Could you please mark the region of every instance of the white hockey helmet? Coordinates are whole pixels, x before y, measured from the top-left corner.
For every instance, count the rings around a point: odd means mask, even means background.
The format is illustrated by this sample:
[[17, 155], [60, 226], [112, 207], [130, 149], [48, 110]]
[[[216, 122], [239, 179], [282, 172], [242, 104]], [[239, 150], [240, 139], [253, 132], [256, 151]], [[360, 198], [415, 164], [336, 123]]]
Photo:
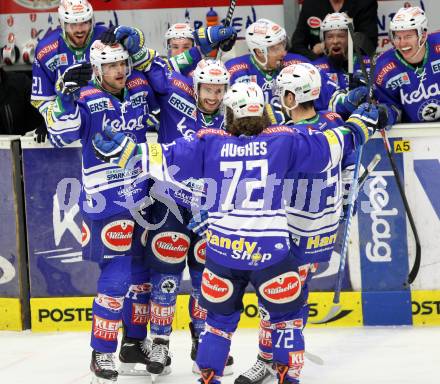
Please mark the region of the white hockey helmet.
[[95, 77], [99, 83], [101, 83], [103, 71], [102, 70], [102, 64], [106, 64], [126, 60], [127, 62], [127, 76], [130, 76], [132, 66], [130, 57], [127, 50], [119, 43], [114, 44], [110, 45], [103, 44], [100, 40], [95, 40], [92, 44], [90, 48], [90, 61], [93, 67], [96, 67], [98, 75], [95, 74]]
[[260, 117], [264, 114], [264, 95], [262, 90], [258, 84], [253, 82], [247, 83], [235, 83], [229, 88], [224, 97], [223, 102], [224, 105], [232, 110], [235, 118], [239, 119], [239, 118], [255, 116]]
[[171, 25], [165, 34], [165, 38], [168, 44], [170, 39], [190, 39], [194, 41], [193, 31], [194, 33], [194, 31], [188, 23], [178, 23]]
[[65, 34], [65, 24], [86, 22], [92, 20], [93, 24], [93, 9], [90, 3], [86, 0], [61, 0], [58, 9], [59, 20], [63, 31]]
[[324, 33], [328, 31], [337, 30], [348, 30], [348, 25], [349, 21], [345, 13], [340, 13], [336, 12], [332, 13], [326, 15], [326, 16], [322, 22], [320, 28], [320, 40], [324, 42]]
[[[285, 109], [290, 110], [296, 108], [300, 104], [305, 102], [314, 100], [319, 98], [321, 86], [321, 76], [318, 69], [313, 64], [307, 63], [296, 63], [283, 68], [276, 78], [276, 92], [280, 97], [281, 103]], [[295, 105], [291, 107], [286, 106], [284, 102], [284, 96], [287, 91], [289, 91], [295, 95]]]
[[389, 31], [392, 39], [392, 33], [398, 31], [402, 31], [415, 29], [417, 33], [420, 40], [424, 31], [425, 33], [428, 29], [428, 21], [424, 11], [420, 7], [414, 6], [416, 7], [401, 8], [397, 11], [390, 23]]
[[246, 35], [245, 37], [247, 45], [252, 55], [256, 57], [255, 53], [255, 49], [259, 49], [262, 51], [265, 58], [265, 63], [263, 63], [264, 66], [267, 62], [267, 49], [272, 46], [276, 45], [284, 41], [287, 45], [287, 35], [285, 29], [279, 25], [269, 20], [265, 19], [260, 19], [250, 25], [246, 30]]
[[202, 59], [197, 65], [197, 66], [193, 73], [193, 82], [194, 90], [196, 95], [198, 94], [198, 90], [199, 84], [223, 84], [228, 87], [229, 83], [230, 75], [222, 61], [218, 60], [210, 59]]

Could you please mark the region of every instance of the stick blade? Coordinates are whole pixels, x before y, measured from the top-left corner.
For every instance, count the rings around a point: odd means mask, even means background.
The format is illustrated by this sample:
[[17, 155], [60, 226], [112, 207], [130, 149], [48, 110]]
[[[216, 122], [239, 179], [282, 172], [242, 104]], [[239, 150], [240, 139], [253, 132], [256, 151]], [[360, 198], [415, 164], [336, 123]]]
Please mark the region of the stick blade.
[[308, 321], [312, 324], [322, 324], [326, 323], [333, 318], [342, 311], [342, 305], [340, 304], [333, 304], [329, 311], [321, 320], [315, 321]]

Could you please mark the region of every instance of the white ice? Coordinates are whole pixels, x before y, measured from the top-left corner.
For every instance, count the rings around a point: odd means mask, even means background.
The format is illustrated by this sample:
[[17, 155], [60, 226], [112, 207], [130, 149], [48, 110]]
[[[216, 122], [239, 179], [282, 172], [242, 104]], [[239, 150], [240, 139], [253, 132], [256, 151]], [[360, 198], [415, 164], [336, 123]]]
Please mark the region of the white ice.
[[[316, 329], [306, 329], [306, 350], [324, 359], [324, 366], [315, 365], [306, 359], [301, 383], [306, 384], [435, 384], [440, 383], [440, 328], [396, 327], [365, 327], [341, 329], [337, 328]], [[89, 345], [89, 333], [54, 333], [0, 332], [0, 384], [81, 384], [90, 382], [89, 365], [91, 351]], [[159, 378], [155, 383], [162, 384], [195, 384], [198, 378], [190, 372], [192, 364], [189, 357], [190, 343], [189, 331], [175, 331], [171, 338], [171, 348], [173, 356], [171, 375]], [[232, 344], [232, 354], [236, 360], [234, 376], [223, 378], [223, 384], [232, 384], [236, 375], [249, 367], [256, 358], [257, 330], [238, 330], [234, 336]], [[124, 384], [151, 383], [150, 377], [120, 377], [118, 383]]]

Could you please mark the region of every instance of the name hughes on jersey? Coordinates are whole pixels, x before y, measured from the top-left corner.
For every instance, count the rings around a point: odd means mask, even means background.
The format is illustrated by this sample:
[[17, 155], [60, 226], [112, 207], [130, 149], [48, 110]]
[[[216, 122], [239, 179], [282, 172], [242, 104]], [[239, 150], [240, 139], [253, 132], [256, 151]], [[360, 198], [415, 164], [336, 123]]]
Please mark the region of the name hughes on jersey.
[[242, 146], [236, 145], [238, 144], [227, 143], [222, 146], [220, 157], [235, 157], [248, 156], [252, 156], [267, 155], [267, 142], [253, 142]]

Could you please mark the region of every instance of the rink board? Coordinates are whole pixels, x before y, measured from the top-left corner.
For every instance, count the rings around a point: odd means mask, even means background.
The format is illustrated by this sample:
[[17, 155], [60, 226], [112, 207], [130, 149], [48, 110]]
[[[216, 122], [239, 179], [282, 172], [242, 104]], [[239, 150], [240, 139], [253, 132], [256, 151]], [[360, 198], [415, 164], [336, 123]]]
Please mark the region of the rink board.
[[0, 298], [0, 330], [17, 331], [23, 330], [22, 313], [22, 309], [20, 299], [14, 298]]

